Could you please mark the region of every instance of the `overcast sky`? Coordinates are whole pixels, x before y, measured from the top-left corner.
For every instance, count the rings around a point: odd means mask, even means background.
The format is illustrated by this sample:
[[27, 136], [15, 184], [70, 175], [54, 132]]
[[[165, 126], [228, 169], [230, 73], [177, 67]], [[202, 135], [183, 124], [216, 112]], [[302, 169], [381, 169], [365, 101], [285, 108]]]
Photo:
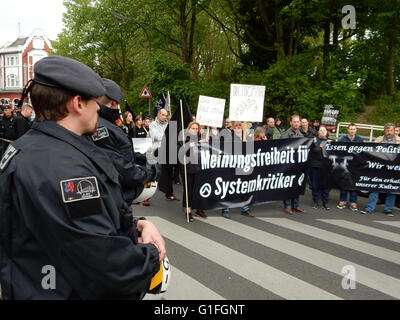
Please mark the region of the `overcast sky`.
[[18, 21], [20, 24], [20, 32], [22, 36], [29, 36], [35, 28], [40, 28], [50, 40], [56, 40], [58, 32], [61, 32], [63, 26], [62, 19], [62, 15], [66, 10], [63, 4], [63, 0], [0, 0], [0, 11], [2, 14], [0, 21], [0, 47], [4, 45], [7, 41], [12, 42], [17, 39], [19, 34]]

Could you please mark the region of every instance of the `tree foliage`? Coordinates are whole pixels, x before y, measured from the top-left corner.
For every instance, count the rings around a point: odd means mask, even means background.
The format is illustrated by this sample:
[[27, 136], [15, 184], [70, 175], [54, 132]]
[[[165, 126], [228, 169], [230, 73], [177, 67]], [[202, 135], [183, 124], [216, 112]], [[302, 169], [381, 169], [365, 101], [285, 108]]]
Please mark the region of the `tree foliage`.
[[351, 119], [363, 108], [365, 99], [375, 100], [382, 95], [388, 95], [396, 99], [400, 80], [399, 42], [400, 38], [400, 0], [353, 0], [352, 4], [356, 9], [356, 29], [343, 29], [342, 20], [347, 13], [342, 13], [342, 8], [349, 3], [343, 0], [125, 0], [64, 0], [67, 12], [64, 16], [65, 28], [54, 45], [57, 53], [75, 58], [94, 68], [101, 76], [110, 78], [119, 83], [124, 90], [128, 101], [139, 111], [147, 112], [149, 101], [137, 98], [144, 84], [150, 87], [154, 96], [161, 92], [170, 91], [175, 106], [181, 94], [187, 95], [191, 108], [195, 111], [199, 95], [208, 95], [228, 99], [230, 83], [266, 85], [265, 116], [279, 115], [285, 117], [295, 112], [311, 118], [319, 118], [325, 104], [336, 104], [342, 107], [340, 115], [341, 119]]

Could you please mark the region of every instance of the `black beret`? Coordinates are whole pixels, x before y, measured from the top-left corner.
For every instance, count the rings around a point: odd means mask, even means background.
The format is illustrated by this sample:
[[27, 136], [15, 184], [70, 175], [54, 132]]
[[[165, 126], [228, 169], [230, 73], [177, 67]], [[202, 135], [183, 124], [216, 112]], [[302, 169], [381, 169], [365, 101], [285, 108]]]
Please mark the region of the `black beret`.
[[95, 98], [105, 95], [105, 89], [101, 77], [89, 67], [78, 61], [70, 58], [54, 55], [40, 59], [34, 66], [34, 82], [46, 86], [59, 88], [89, 97], [95, 97]]
[[113, 100], [119, 103], [124, 99], [124, 95], [121, 90], [119, 85], [113, 81], [109, 79], [103, 78], [103, 84], [105, 88], [106, 92], [105, 95], [112, 100]]

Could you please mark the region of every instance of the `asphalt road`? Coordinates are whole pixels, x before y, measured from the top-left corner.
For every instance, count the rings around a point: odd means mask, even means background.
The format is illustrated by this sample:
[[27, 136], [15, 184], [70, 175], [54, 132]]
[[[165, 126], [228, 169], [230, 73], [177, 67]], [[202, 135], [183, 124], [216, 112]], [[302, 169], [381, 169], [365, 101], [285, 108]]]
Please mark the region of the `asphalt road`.
[[[400, 209], [394, 208], [395, 217], [387, 217], [383, 212], [383, 206], [379, 205], [373, 214], [365, 215], [353, 212], [349, 209], [340, 210], [336, 208], [339, 192], [334, 190], [331, 193], [330, 211], [312, 209], [311, 195], [309, 191], [301, 198], [301, 207], [307, 210], [307, 214], [295, 213], [292, 217], [283, 212], [281, 201], [252, 207], [252, 212], [256, 218], [242, 216], [239, 209], [231, 210], [232, 220], [221, 217], [220, 211], [208, 211], [208, 219], [196, 218], [195, 222], [187, 223], [182, 210], [181, 202], [166, 200], [159, 190], [151, 200], [151, 207], [134, 205], [135, 216], [145, 216], [156, 224], [166, 240], [168, 257], [173, 267], [170, 288], [162, 297], [146, 297], [146, 299], [209, 300], [232, 299], [247, 300], [304, 299], [343, 299], [347, 300], [360, 299], [400, 299]], [[182, 186], [174, 185], [177, 196], [182, 197]], [[367, 202], [365, 198], [359, 198], [360, 207]]]

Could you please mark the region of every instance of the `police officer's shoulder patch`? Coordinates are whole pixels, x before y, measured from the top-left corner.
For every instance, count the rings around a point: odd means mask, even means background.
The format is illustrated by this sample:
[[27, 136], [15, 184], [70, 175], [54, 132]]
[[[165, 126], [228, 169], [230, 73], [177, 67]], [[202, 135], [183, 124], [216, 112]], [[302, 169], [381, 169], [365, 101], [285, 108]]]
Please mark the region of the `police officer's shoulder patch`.
[[19, 149], [17, 149], [13, 146], [10, 144], [7, 148], [0, 162], [0, 170], [4, 170], [7, 166], [12, 158], [19, 152]]
[[103, 126], [104, 127], [101, 127], [97, 128], [96, 132], [91, 136], [93, 141], [95, 142], [109, 137], [109, 133], [107, 128]]
[[73, 202], [99, 198], [100, 194], [97, 178], [93, 176], [94, 177], [88, 177], [76, 178], [65, 180], [60, 181], [61, 190], [64, 203], [69, 203]]

